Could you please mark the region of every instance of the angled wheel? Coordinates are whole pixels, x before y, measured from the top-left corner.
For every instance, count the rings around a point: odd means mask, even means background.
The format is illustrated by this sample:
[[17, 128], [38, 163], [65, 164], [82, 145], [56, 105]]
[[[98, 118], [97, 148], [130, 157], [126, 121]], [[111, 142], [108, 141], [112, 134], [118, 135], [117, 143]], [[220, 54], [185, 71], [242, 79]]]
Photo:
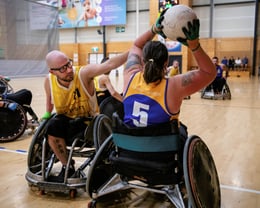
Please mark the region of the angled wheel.
[[206, 88], [204, 88], [203, 90], [202, 88], [201, 94], [201, 98], [205, 98], [204, 97], [206, 90]]
[[[0, 142], [8, 142], [13, 141], [19, 138], [24, 132], [27, 126], [27, 117], [25, 112], [21, 105], [17, 104], [16, 102], [17, 106], [15, 110], [11, 110], [9, 109], [4, 107], [0, 107], [0, 126], [1, 130], [0, 137]], [[1, 100], [0, 102], [4, 102], [6, 106], [14, 102], [10, 100]]]
[[117, 112], [120, 118], [121, 117], [122, 117], [124, 113], [123, 105], [122, 102], [118, 101], [118, 100], [111, 96], [102, 101], [99, 108], [100, 108], [100, 113], [103, 114], [107, 115], [111, 120], [114, 112]]
[[231, 97], [231, 92], [229, 87], [227, 83], [225, 83], [225, 86], [224, 84], [222, 92], [223, 96], [223, 99], [229, 99], [230, 101]]
[[197, 136], [191, 136], [185, 143], [183, 164], [184, 170], [184, 175], [185, 183], [188, 194], [189, 200], [193, 208], [194, 207], [204, 207], [219, 208], [221, 203], [220, 187], [219, 180], [215, 164], [212, 156], [208, 148], [204, 142]]
[[86, 191], [89, 197], [93, 198], [93, 194], [98, 191], [99, 188], [115, 174], [112, 169], [112, 167], [109, 161], [109, 156], [111, 152], [115, 147], [112, 141], [112, 135], [106, 139], [100, 147], [93, 160], [90, 167], [87, 178], [88, 178], [86, 185]]
[[[42, 143], [43, 141], [46, 137], [46, 133], [48, 120], [44, 120], [37, 129], [36, 133], [34, 135], [29, 148], [27, 161], [28, 169], [31, 172], [35, 174], [36, 173], [40, 171], [41, 171], [42, 166], [42, 162], [43, 158], [42, 153], [43, 144]], [[52, 153], [52, 152], [49, 146], [47, 144], [47, 148], [45, 156], [46, 157], [45, 160], [47, 163], [50, 158]]]
[[94, 143], [96, 150], [97, 151], [105, 140], [112, 134], [112, 123], [111, 119], [107, 116], [103, 114], [101, 114], [97, 116], [94, 122], [93, 129], [93, 137]]

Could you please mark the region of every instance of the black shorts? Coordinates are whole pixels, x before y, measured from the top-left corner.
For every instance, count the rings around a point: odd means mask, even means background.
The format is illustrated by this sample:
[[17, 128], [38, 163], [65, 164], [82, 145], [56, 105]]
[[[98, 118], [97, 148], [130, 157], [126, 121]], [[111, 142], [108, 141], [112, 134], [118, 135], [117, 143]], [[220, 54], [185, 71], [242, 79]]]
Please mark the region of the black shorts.
[[31, 105], [32, 98], [32, 94], [31, 91], [30, 91], [26, 89], [22, 89], [14, 93], [8, 94], [6, 95], [6, 99], [8, 99], [14, 101], [22, 106], [25, 104], [27, 105]]
[[78, 120], [72, 119], [63, 115], [56, 115], [48, 121], [47, 134], [55, 137], [64, 138], [66, 142], [67, 145], [71, 145], [73, 141], [77, 135], [83, 135], [85, 130], [87, 126], [82, 120]]

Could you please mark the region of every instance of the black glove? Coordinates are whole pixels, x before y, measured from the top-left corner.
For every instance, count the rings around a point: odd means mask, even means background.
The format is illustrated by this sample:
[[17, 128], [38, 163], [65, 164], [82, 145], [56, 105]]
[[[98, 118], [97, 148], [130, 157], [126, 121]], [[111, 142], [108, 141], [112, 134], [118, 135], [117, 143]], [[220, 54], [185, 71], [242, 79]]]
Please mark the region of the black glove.
[[187, 41], [188, 40], [194, 40], [199, 38], [199, 33], [200, 23], [199, 19], [194, 19], [192, 23], [190, 22], [188, 22], [188, 29], [185, 27], [182, 28], [183, 33], [185, 34], [186, 38], [184, 38], [178, 37], [177, 40], [178, 41], [187, 46], [188, 46]]
[[153, 33], [161, 35], [162, 37], [166, 39], [167, 38], [165, 34], [163, 33], [162, 28], [163, 30], [163, 25], [161, 24], [164, 18], [164, 16], [165, 12], [169, 9], [168, 8], [164, 10], [163, 10], [160, 15], [157, 19], [156, 22], [152, 27], [152, 31]]

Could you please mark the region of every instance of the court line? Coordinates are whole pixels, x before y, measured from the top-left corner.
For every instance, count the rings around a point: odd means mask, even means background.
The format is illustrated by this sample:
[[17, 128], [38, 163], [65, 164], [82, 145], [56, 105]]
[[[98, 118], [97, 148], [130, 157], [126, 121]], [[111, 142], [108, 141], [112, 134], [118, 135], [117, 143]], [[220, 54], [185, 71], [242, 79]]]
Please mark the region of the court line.
[[247, 192], [256, 194], [260, 194], [260, 191], [256, 190], [243, 188], [234, 186], [225, 185], [221, 185], [219, 186], [223, 189], [235, 190], [236, 191]]
[[[220, 188], [225, 189], [233, 190], [237, 191], [246, 192], [257, 194], [260, 194], [260, 191], [251, 189], [244, 188], [233, 186], [225, 185], [221, 185], [220, 183]], [[28, 152], [25, 150], [13, 150], [7, 149], [4, 147], [0, 147], [0, 151], [3, 151], [15, 153], [19, 154], [28, 155]]]
[[18, 149], [19, 150], [13, 150], [7, 149], [4, 147], [0, 147], [0, 151], [11, 152], [21, 154], [27, 155], [28, 154], [26, 150], [22, 150]]

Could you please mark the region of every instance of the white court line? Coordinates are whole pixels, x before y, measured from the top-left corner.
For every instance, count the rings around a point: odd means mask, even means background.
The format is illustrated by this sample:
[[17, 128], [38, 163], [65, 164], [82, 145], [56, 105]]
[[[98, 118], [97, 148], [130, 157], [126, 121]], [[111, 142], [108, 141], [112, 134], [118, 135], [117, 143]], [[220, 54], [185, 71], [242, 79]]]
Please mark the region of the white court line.
[[[251, 189], [249, 189], [238, 187], [226, 185], [220, 185], [220, 188], [225, 189], [233, 190], [237, 191], [246, 192], [257, 194], [260, 194], [260, 191], [255, 190]], [[3, 147], [0, 147], [0, 151], [12, 152], [14, 153], [27, 155], [28, 154], [27, 151], [23, 150], [10, 150]]]
[[260, 194], [260, 191], [255, 190], [251, 189], [248, 189], [239, 187], [224, 185], [220, 185], [220, 187], [224, 189], [228, 189], [237, 191], [246, 192], [257, 194]]

